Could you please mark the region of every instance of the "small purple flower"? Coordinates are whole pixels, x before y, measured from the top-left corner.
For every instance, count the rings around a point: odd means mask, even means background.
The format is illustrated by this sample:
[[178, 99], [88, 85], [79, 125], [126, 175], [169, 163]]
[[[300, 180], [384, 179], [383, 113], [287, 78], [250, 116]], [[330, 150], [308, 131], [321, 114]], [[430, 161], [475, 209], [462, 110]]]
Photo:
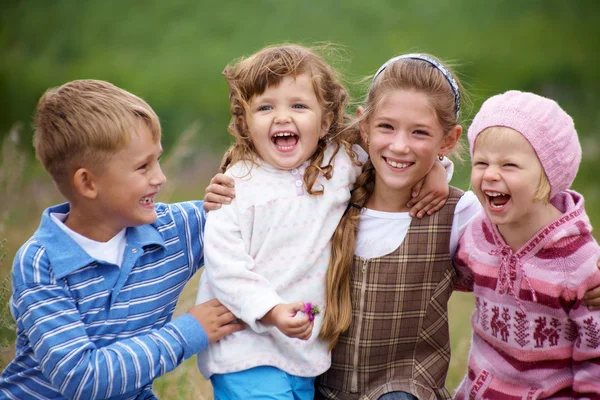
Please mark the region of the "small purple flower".
[[304, 313], [308, 316], [309, 320], [312, 321], [314, 320], [316, 315], [318, 315], [321, 311], [319, 307], [320, 306], [314, 305], [308, 301], [307, 303], [305, 303]]

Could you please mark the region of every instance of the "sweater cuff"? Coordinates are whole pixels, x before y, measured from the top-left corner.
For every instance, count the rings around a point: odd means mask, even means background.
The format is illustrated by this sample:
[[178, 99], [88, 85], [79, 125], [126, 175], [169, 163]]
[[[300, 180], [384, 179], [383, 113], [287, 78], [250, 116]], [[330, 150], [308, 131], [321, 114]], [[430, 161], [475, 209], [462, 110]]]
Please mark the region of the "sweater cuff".
[[206, 348], [209, 344], [208, 336], [199, 322], [192, 316], [186, 313], [172, 321], [171, 323], [180, 334], [185, 345], [183, 347], [184, 352], [183, 357], [186, 359]]
[[258, 296], [254, 296], [246, 301], [241, 309], [241, 313], [240, 317], [255, 333], [265, 333], [270, 327], [258, 321], [262, 318], [275, 306], [284, 302], [276, 292], [267, 292]]

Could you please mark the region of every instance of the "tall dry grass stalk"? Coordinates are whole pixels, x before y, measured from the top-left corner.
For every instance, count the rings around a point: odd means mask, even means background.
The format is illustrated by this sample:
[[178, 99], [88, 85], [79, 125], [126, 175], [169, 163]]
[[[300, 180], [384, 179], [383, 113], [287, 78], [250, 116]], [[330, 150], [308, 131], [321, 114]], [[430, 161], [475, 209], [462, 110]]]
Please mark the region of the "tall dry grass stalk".
[[20, 196], [20, 192], [19, 187], [21, 183], [26, 161], [26, 157], [23, 152], [18, 148], [21, 136], [21, 124], [15, 124], [9, 132], [4, 138], [2, 146], [2, 157], [0, 167], [0, 204], [2, 204], [0, 211], [0, 238], [6, 234], [6, 222], [10, 213]]
[[11, 294], [10, 275], [10, 268], [5, 261], [8, 251], [6, 246], [7, 226], [7, 221], [11, 211], [21, 197], [19, 187], [21, 183], [26, 161], [26, 157], [18, 147], [20, 139], [21, 124], [15, 124], [3, 141], [0, 168], [0, 203], [2, 207], [0, 211], [0, 371], [2, 371], [12, 357], [12, 351], [15, 332], [15, 325], [9, 307], [9, 302]]

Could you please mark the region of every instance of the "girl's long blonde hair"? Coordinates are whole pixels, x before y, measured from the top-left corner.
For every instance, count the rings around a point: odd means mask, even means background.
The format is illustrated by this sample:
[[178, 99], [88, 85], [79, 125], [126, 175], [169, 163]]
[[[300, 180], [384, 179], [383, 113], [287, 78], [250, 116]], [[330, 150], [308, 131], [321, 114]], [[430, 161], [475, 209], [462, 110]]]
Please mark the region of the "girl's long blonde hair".
[[[292, 44], [265, 47], [250, 57], [240, 59], [233, 65], [228, 65], [223, 72], [229, 86], [230, 111], [232, 116], [228, 131], [235, 139], [235, 143], [229, 148], [222, 160], [220, 169], [222, 173], [230, 165], [243, 160], [256, 164], [258, 155], [246, 127], [246, 113], [249, 109], [249, 103], [253, 96], [262, 94], [267, 88], [279, 85], [284, 77], [306, 74], [311, 78], [316, 96], [323, 109], [323, 116], [331, 114], [333, 118], [327, 134], [319, 140], [317, 149], [310, 159], [303, 179], [309, 194], [323, 194], [323, 189], [312, 189], [319, 174], [324, 175], [327, 179], [331, 178], [333, 168], [331, 161], [342, 146], [356, 163], [357, 157], [351, 146], [359, 141], [359, 134], [356, 129], [346, 129], [350, 120], [345, 111], [349, 100], [349, 94], [341, 83], [335, 70], [320, 56], [313, 50], [303, 46]], [[325, 150], [328, 142], [334, 144], [334, 150], [330, 160], [324, 162]]]
[[[326, 279], [326, 303], [324, 321], [320, 334], [321, 338], [329, 341], [331, 350], [341, 334], [349, 328], [352, 321], [351, 284], [355, 245], [358, 230], [361, 209], [373, 193], [375, 181], [375, 169], [369, 160], [364, 166], [352, 193], [349, 206], [342, 218], [333, 236], [332, 243], [332, 253]], [[385, 94], [397, 89], [412, 89], [427, 94], [429, 101], [437, 116], [445, 134], [458, 125], [457, 116], [457, 107], [454, 93], [445, 76], [435, 67], [426, 61], [411, 59], [400, 59], [387, 66], [374, 80], [369, 89], [360, 120], [368, 120]], [[460, 97], [463, 98], [463, 90], [457, 77], [453, 74], [459, 89]], [[428, 56], [436, 61], [436, 57]], [[450, 69], [445, 67], [451, 73]]]

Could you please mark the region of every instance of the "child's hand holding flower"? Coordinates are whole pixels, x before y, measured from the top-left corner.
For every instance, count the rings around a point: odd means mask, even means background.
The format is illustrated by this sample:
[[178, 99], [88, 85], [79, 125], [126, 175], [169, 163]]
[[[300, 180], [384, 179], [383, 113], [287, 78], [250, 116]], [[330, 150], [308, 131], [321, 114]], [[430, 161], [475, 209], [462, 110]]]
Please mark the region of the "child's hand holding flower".
[[[288, 337], [296, 338], [304, 340], [308, 340], [312, 334], [314, 315], [305, 313], [306, 308], [304, 302], [295, 302], [297, 303], [283, 304], [279, 304], [272, 308], [261, 320], [262, 323], [275, 326]], [[304, 315], [296, 315], [300, 312], [304, 313]], [[311, 315], [312, 319], [308, 316]]]

